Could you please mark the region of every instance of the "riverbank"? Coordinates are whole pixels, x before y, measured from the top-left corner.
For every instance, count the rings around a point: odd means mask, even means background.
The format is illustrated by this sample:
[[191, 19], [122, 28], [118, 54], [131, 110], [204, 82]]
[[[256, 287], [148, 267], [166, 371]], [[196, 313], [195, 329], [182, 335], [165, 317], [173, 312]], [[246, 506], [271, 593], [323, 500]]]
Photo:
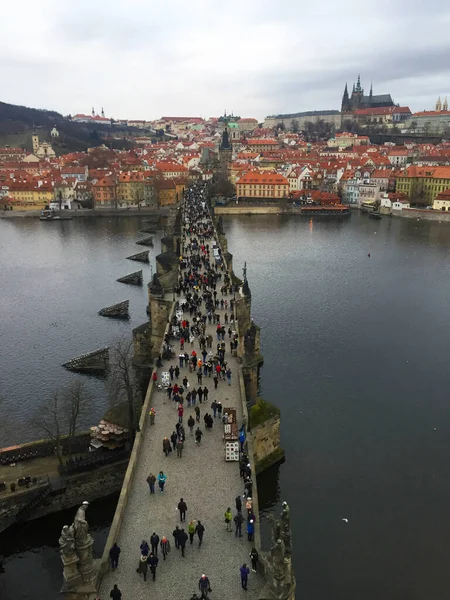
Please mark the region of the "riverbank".
[[[83, 209], [73, 210], [55, 211], [56, 215], [62, 214], [66, 219], [69, 217], [75, 218], [92, 217], [113, 217], [152, 216], [156, 217], [165, 216], [169, 213], [170, 207], [144, 207], [140, 209], [135, 208], [129, 209], [100, 208], [92, 209]], [[40, 218], [41, 213], [40, 209], [35, 211], [0, 211], [0, 219]]]
[[214, 212], [217, 216], [224, 215], [265, 215], [269, 214], [282, 215], [296, 215], [309, 217], [314, 216], [336, 217], [347, 216], [351, 213], [348, 207], [343, 208], [337, 207], [320, 207], [296, 206], [290, 203], [276, 203], [272, 204], [262, 203], [241, 203], [239, 204], [230, 204], [226, 206], [214, 206]]

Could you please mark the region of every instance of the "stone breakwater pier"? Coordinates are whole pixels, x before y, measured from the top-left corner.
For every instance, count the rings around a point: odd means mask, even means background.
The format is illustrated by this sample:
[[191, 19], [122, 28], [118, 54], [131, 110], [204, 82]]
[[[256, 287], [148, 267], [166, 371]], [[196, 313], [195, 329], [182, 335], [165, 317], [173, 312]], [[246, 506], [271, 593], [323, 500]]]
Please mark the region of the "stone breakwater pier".
[[[256, 473], [282, 458], [279, 442], [279, 411], [257, 397], [258, 370], [263, 361], [259, 348], [259, 329], [251, 320], [251, 296], [245, 272], [243, 282], [235, 277], [220, 223], [214, 223], [205, 204], [206, 188], [198, 187], [187, 192], [182, 208], [171, 213], [166, 237], [162, 239], [162, 252], [157, 258], [157, 269], [149, 286], [149, 323], [134, 330], [135, 366], [144, 374], [157, 373], [151, 379], [144, 399], [140, 420], [117, 508], [103, 556], [98, 562], [96, 586], [100, 599], [109, 598], [114, 584], [120, 589], [123, 599], [166, 598], [175, 596], [189, 600], [195, 592], [200, 597], [199, 580], [203, 573], [209, 578], [212, 599], [247, 597], [263, 600], [292, 600], [295, 596], [295, 579], [292, 571], [289, 509], [286, 504], [280, 520], [274, 519], [271, 550], [264, 553], [261, 548]], [[204, 433], [199, 444], [188, 428], [188, 417], [196, 417], [193, 406], [187, 406], [186, 392], [200, 386], [198, 371], [179, 361], [181, 343], [178, 331], [183, 330], [183, 321], [188, 321], [193, 335], [184, 341], [184, 350], [192, 358], [194, 351], [198, 359], [202, 358], [201, 338], [212, 337], [212, 344], [205, 349], [216, 356], [216, 347], [220, 342], [216, 324], [225, 325], [225, 368], [231, 370], [231, 377], [220, 377], [216, 386], [212, 374], [203, 375], [201, 386], [209, 389], [207, 401], [195, 404], [200, 410], [200, 422], [194, 424]], [[253, 539], [248, 540], [246, 498], [238, 461], [227, 461], [225, 454], [224, 424], [218, 413], [209, 429], [204, 420], [205, 413], [214, 414], [210, 404], [221, 401], [223, 409], [235, 415], [236, 427], [245, 430], [245, 441], [241, 440], [250, 465], [252, 484], [252, 505], [256, 523]], [[149, 542], [153, 532], [168, 539], [172, 548], [166, 560], [158, 550], [159, 563], [154, 582], [149, 571], [146, 582], [137, 571], [142, 540]], [[187, 540], [185, 556], [176, 548], [172, 533], [177, 525], [187, 531], [190, 520], [202, 523], [205, 529], [201, 547], [196, 534], [192, 544]], [[170, 368], [178, 366], [180, 373], [172, 382], [185, 387], [182, 419], [177, 405], [161, 385]], [[186, 432], [181, 457], [174, 451], [165, 457], [162, 439], [171, 435], [180, 419]], [[235, 535], [234, 521], [229, 532], [225, 522], [225, 512], [230, 506], [233, 518], [237, 513], [235, 500], [238, 495], [242, 501], [242, 537]], [[247, 591], [241, 587], [240, 568], [244, 563], [251, 566], [249, 554], [254, 546], [259, 552], [258, 572], [250, 572]], [[65, 596], [72, 598], [96, 598], [90, 592], [65, 580], [63, 590]], [[164, 492], [151, 494], [147, 480], [150, 472], [157, 476], [162, 470], [166, 477]], [[111, 571], [109, 550], [116, 541], [121, 549], [118, 569]], [[182, 497], [187, 505], [186, 521], [181, 523], [177, 506]], [[194, 317], [206, 316], [208, 309], [213, 318], [195, 326]], [[217, 307], [213, 299], [213, 279], [215, 284]], [[236, 339], [236, 348], [230, 349], [230, 341]], [[154, 409], [156, 416], [150, 420], [150, 408]], [[226, 281], [226, 292], [221, 289]]]

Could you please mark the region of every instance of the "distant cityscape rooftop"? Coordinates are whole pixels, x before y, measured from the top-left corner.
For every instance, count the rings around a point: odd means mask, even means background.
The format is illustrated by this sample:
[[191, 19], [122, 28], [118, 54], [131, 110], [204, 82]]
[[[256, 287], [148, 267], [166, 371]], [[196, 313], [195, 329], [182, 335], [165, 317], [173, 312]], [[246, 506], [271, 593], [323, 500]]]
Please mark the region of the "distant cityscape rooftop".
[[318, 111], [310, 111], [302, 112], [291, 114], [282, 114], [270, 115], [266, 118], [294, 118], [301, 117], [318, 116], [322, 116], [339, 115], [341, 111], [337, 110], [322, 110]]

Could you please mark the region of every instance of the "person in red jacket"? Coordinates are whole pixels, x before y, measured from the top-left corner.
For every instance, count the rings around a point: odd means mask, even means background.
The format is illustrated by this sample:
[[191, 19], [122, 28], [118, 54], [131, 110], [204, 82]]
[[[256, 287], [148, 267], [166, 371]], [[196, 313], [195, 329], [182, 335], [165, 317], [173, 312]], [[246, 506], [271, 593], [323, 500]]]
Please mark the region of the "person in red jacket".
[[182, 404], [179, 404], [178, 409], [178, 418], [179, 418], [178, 422], [181, 423], [182, 423], [184, 411], [183, 406]]

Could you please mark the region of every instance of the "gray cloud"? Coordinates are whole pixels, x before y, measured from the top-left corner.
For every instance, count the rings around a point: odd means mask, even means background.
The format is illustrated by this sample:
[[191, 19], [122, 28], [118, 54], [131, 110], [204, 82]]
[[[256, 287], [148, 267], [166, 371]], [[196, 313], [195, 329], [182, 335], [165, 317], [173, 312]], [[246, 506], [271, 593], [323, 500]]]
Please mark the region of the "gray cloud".
[[[152, 118], [167, 114], [217, 115], [226, 108], [242, 115], [263, 118], [266, 114], [339, 107], [345, 81], [351, 85], [359, 72], [367, 91], [372, 80], [375, 93], [391, 93], [397, 103], [410, 105], [412, 110], [430, 109], [438, 95], [450, 95], [450, 7], [441, 0], [378, 0], [376, 5], [363, 5], [352, 0], [323, 0], [319, 3], [302, 3], [291, 0], [230, 0], [222, 4], [214, 0], [173, 0], [166, 2], [103, 0], [42, 0], [38, 5], [30, 0], [23, 0], [20, 13], [11, 4], [3, 7], [5, 28], [0, 39], [0, 75], [8, 78], [5, 101], [51, 107], [64, 113], [87, 111], [92, 105], [104, 107], [112, 117]], [[16, 43], [19, 30], [23, 39], [33, 40], [33, 45]]]

